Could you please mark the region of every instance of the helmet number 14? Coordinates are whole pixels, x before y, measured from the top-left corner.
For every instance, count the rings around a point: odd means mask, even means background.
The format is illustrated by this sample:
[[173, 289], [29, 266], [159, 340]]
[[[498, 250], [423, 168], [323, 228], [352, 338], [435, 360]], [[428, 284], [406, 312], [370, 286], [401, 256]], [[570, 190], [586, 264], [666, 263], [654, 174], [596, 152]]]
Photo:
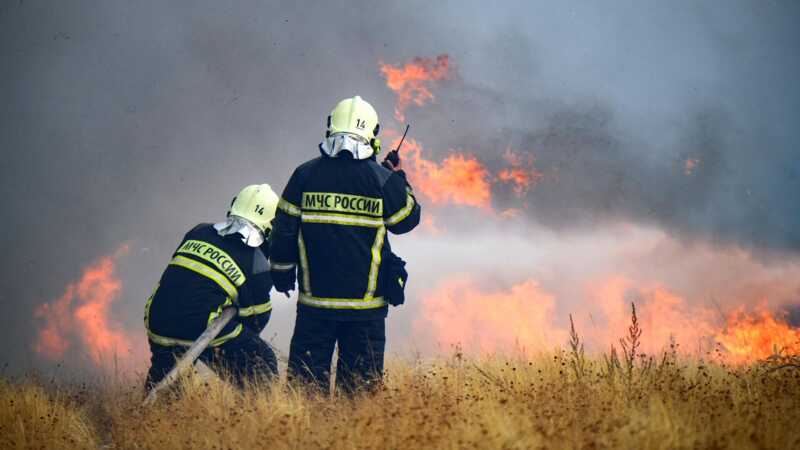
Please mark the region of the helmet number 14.
[[259, 215], [263, 215], [264, 213], [264, 207], [261, 206], [257, 204], [255, 207], [255, 212], [259, 214]]

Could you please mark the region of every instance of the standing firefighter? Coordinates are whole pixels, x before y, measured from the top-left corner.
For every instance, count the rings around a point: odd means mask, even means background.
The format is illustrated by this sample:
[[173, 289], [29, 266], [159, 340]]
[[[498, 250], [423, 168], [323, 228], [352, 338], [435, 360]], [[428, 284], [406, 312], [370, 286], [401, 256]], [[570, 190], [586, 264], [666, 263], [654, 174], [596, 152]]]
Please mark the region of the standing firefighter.
[[152, 356], [146, 386], [148, 391], [171, 370], [176, 360], [227, 306], [238, 307], [238, 315], [226, 325], [199, 359], [213, 367], [222, 367], [241, 387], [247, 378], [259, 376], [273, 377], [277, 372], [276, 356], [270, 346], [259, 337], [270, 317], [271, 307], [269, 292], [273, 284], [269, 274], [267, 237], [279, 198], [267, 184], [246, 186], [233, 200], [226, 220], [216, 224], [199, 224], [187, 233], [178, 247], [145, 308], [145, 319]]
[[338, 343], [337, 388], [351, 394], [362, 382], [368, 389], [377, 386], [382, 376], [385, 342], [385, 320], [389, 305], [402, 303], [402, 291], [406, 277], [404, 263], [391, 252], [386, 230], [396, 234], [409, 233], [420, 221], [420, 209], [396, 157], [385, 168], [376, 162], [376, 154], [380, 151], [378, 115], [370, 104], [357, 96], [340, 101], [329, 116], [326, 137], [319, 146], [321, 156], [305, 163], [294, 171], [279, 202], [271, 243], [271, 272], [277, 290], [288, 294], [299, 277], [298, 315], [290, 348], [289, 373], [291, 378], [313, 383], [327, 392], [334, 346]]

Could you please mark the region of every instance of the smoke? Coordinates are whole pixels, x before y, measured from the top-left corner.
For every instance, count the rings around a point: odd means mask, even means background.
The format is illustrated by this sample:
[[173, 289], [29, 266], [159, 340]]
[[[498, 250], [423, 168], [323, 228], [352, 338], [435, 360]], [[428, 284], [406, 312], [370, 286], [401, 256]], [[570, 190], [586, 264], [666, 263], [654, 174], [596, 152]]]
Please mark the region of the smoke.
[[[0, 318], [0, 338], [20, 345], [0, 347], [0, 360], [21, 367], [32, 365], [37, 330], [33, 312], [43, 304], [57, 300], [86, 267], [128, 241], [131, 252], [118, 261], [122, 290], [111, 311], [126, 330], [139, 326], [145, 301], [183, 233], [195, 223], [219, 219], [233, 195], [246, 183], [268, 182], [281, 191], [293, 168], [315, 155], [329, 109], [340, 99], [356, 93], [375, 104], [387, 130], [403, 128], [393, 116], [398, 103], [378, 63], [402, 67], [418, 58], [448, 54], [448, 72], [426, 91], [417, 89], [399, 112], [413, 124], [411, 136], [440, 175], [431, 179], [432, 187], [459, 168], [474, 191], [455, 205], [453, 194], [439, 193], [447, 207], [428, 197], [424, 230], [392, 241], [418, 279], [433, 288], [449, 274], [484, 275], [503, 293], [531, 279], [556, 298], [555, 320], [574, 306], [556, 289], [536, 271], [560, 265], [560, 258], [582, 260], [599, 238], [629, 248], [610, 233], [621, 225], [664, 233], [675, 255], [699, 247], [717, 255], [707, 259], [718, 265], [731, 250], [755, 259], [752, 272], [791, 275], [800, 247], [800, 183], [798, 114], [800, 110], [798, 4], [750, 2], [637, 4], [620, 7], [514, 2], [491, 8], [483, 2], [394, 3], [218, 2], [48, 2], [27, 0], [0, 4], [0, 146], [3, 150], [0, 179], [5, 205], [0, 295], [11, 311]], [[293, 302], [278, 299], [268, 334], [285, 350], [293, 319]], [[412, 302], [425, 294], [416, 290], [408, 306], [392, 312], [393, 346], [407, 345], [399, 339], [421, 312]], [[583, 244], [566, 246], [569, 254], [530, 259], [542, 248], [566, 240]], [[671, 288], [683, 278], [660, 273], [649, 278]], [[797, 292], [789, 288], [778, 297], [785, 303], [797, 302]], [[664, 260], [679, 267], [664, 272], [685, 272], [680, 255]], [[596, 261], [597, 266], [617, 265], [623, 256]], [[504, 253], [512, 244], [525, 251], [511, 259]], [[583, 275], [557, 282], [583, 287]], [[472, 242], [479, 234], [483, 244], [478, 255]], [[497, 257], [496, 265], [473, 264]], [[659, 256], [640, 261], [656, 265]], [[724, 280], [738, 272], [721, 271]]]

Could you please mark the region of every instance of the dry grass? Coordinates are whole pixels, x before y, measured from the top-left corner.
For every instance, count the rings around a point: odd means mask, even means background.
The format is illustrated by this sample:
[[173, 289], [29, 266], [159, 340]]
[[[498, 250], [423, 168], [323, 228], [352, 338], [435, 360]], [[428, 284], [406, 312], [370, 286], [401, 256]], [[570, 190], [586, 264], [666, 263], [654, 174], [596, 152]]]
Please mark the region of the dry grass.
[[184, 380], [180, 393], [149, 408], [141, 408], [142, 393], [138, 387], [99, 388], [91, 394], [79, 387], [0, 383], [0, 396], [4, 406], [0, 422], [0, 448], [90, 448], [106, 445], [116, 448], [333, 448], [337, 449], [384, 448], [800, 448], [800, 371], [793, 368], [771, 370], [764, 365], [733, 369], [715, 365], [680, 362], [668, 356], [646, 369], [637, 363], [630, 378], [624, 363], [618, 373], [609, 373], [605, 360], [584, 359], [582, 376], [576, 375], [571, 354], [561, 352], [528, 360], [505, 360], [498, 357], [479, 360], [465, 359], [458, 355], [446, 360], [413, 363], [392, 361], [388, 369], [385, 389], [374, 395], [353, 400], [310, 398], [280, 384], [273, 386], [253, 386], [243, 392], [215, 379], [204, 381], [197, 377]]
[[5, 449], [61, 448], [84, 449], [96, 448], [98, 439], [94, 426], [88, 418], [84, 407], [66, 391], [47, 392], [40, 383], [31, 381], [13, 385], [0, 378], [0, 448]]
[[470, 359], [457, 352], [452, 357], [429, 361], [389, 361], [384, 389], [373, 395], [352, 399], [311, 398], [282, 383], [250, 387], [242, 392], [214, 378], [188, 377], [176, 393], [147, 408], [141, 407], [142, 393], [137, 385], [110, 384], [91, 390], [82, 387], [0, 382], [0, 397], [4, 403], [0, 433], [1, 448], [82, 448], [86, 447], [163, 449], [198, 448], [342, 449], [471, 448], [525, 449], [540, 448], [627, 448], [631, 449], [716, 448], [800, 448], [800, 374], [796, 359], [784, 357], [745, 367], [730, 367], [681, 358], [672, 348], [657, 357], [637, 354], [639, 331], [635, 321], [621, 343], [622, 350], [596, 358], [585, 357], [578, 333], [574, 331], [569, 350], [528, 358], [509, 359], [498, 356]]

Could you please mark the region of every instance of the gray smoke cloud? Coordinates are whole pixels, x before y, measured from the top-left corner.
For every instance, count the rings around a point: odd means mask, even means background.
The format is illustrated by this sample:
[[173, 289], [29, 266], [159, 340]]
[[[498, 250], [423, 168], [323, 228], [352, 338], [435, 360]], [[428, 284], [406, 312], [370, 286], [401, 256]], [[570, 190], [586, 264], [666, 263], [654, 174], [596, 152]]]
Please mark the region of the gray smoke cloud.
[[[12, 307], [0, 318], [0, 361], [27, 368], [37, 361], [30, 351], [38, 323], [31, 318], [36, 305], [56, 299], [86, 264], [128, 242], [133, 251], [119, 263], [125, 289], [116, 310], [126, 327], [139, 327], [143, 303], [183, 232], [197, 222], [216, 220], [243, 184], [267, 181], [280, 191], [294, 167], [315, 154], [327, 113], [338, 99], [357, 93], [373, 103], [389, 127], [395, 98], [380, 77], [376, 62], [401, 63], [416, 56], [451, 55], [458, 77], [435, 91], [438, 100], [424, 109], [410, 108], [414, 136], [441, 157], [450, 148], [468, 150], [497, 168], [506, 147], [533, 154], [542, 173], [558, 173], [558, 182], [542, 183], [527, 195], [529, 218], [547, 228], [577, 232], [623, 220], [660, 227], [686, 240], [700, 239], [777, 254], [796, 254], [800, 247], [800, 166], [798, 162], [800, 90], [796, 80], [800, 70], [800, 6], [793, 2], [633, 3], [608, 4], [512, 2], [488, 5], [484, 2], [325, 2], [88, 2], [49, 2], [26, 0], [0, 4], [0, 185], [5, 198], [1, 302]], [[284, 345], [291, 326], [291, 304], [283, 303], [270, 326]], [[691, 158], [699, 161], [691, 176], [684, 175], [684, 162]], [[498, 204], [516, 201], [498, 193]]]

